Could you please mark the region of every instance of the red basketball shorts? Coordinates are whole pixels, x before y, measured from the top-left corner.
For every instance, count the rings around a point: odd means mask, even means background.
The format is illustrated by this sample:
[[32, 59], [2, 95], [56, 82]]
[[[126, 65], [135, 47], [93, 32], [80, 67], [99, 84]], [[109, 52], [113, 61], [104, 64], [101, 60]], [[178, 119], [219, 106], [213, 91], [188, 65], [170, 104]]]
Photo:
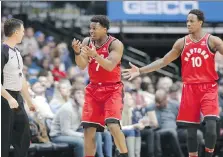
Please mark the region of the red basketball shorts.
[[110, 123], [118, 123], [119, 125], [119, 120], [121, 119], [123, 104], [123, 94], [124, 96], [123, 89], [123, 85], [120, 81], [120, 83], [108, 84], [95, 84], [91, 83], [86, 87], [85, 92], [85, 102], [83, 107], [82, 118], [82, 123], [81, 123], [84, 128], [89, 127], [96, 127], [98, 132], [99, 131], [104, 131], [104, 128], [105, 124]]
[[195, 126], [200, 123], [203, 118], [205, 119], [203, 120], [210, 119], [217, 119], [219, 118], [219, 114], [218, 93], [218, 86], [216, 82], [212, 83], [208, 83], [194, 84], [184, 84], [183, 86], [181, 102], [179, 111], [177, 119], [177, 123], [180, 125], [185, 125], [185, 123], [187, 127], [189, 125], [193, 125]]

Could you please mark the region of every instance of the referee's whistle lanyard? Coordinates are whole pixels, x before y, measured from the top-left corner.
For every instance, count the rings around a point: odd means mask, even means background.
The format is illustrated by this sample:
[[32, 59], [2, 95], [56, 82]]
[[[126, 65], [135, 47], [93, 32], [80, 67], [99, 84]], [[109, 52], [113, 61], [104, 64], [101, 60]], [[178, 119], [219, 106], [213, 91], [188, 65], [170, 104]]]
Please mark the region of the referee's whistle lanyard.
[[[16, 54], [18, 65], [18, 69], [20, 70], [21, 67], [20, 64], [17, 52], [16, 50]], [[20, 72], [19, 72], [19, 76], [22, 77], [22, 73]]]
[[18, 63], [18, 69], [20, 69], [20, 64], [17, 52], [16, 51], [16, 55]]

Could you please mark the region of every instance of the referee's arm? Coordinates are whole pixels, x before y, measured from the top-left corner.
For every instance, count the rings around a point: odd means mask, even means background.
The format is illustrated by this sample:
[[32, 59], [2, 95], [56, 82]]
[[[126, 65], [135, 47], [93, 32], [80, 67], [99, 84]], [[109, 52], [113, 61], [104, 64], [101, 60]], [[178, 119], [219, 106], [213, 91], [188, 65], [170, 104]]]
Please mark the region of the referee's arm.
[[23, 96], [27, 103], [27, 105], [28, 105], [30, 110], [35, 110], [35, 108], [32, 103], [32, 100], [28, 91], [28, 87], [27, 82], [25, 77], [23, 77], [22, 88], [21, 92]]
[[14, 99], [4, 88], [1, 84], [1, 96], [2, 96], [8, 101], [13, 98]]

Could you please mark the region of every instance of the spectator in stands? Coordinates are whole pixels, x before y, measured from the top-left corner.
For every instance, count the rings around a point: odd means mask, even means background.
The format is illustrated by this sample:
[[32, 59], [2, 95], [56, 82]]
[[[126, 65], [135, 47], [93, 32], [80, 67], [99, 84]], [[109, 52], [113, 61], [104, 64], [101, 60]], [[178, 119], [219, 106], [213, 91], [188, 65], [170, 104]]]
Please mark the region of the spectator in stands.
[[[177, 129], [176, 120], [178, 114], [179, 106], [179, 102], [175, 100], [171, 99], [172, 95], [172, 89], [175, 85], [170, 88], [169, 100], [167, 94], [165, 90], [161, 89], [156, 91], [156, 103], [153, 107], [147, 108], [150, 112], [150, 110], [154, 110], [156, 111], [156, 115], [159, 123], [159, 129], [160, 130], [156, 131], [155, 141], [157, 156], [161, 156], [161, 138], [164, 139], [169, 139], [167, 144], [164, 140], [163, 140], [162, 140], [162, 144], [166, 145], [171, 144], [171, 147], [175, 155], [178, 157], [182, 156], [182, 154], [179, 142], [186, 143], [187, 137], [187, 130], [185, 129]], [[198, 129], [197, 134], [198, 143], [203, 144], [203, 136], [202, 132]], [[168, 142], [170, 141], [171, 143]]]
[[28, 81], [32, 84], [36, 82], [37, 81], [37, 77], [41, 69], [36, 62], [33, 61], [32, 58], [31, 54], [29, 54], [23, 57], [24, 62], [24, 66], [25, 65], [28, 67], [29, 79]]
[[130, 92], [125, 92], [124, 102], [124, 106], [122, 114], [122, 119], [121, 123], [122, 127], [122, 130], [126, 138], [126, 141], [128, 149], [128, 153], [129, 157], [140, 157], [141, 147], [141, 139], [140, 130], [144, 129], [145, 126], [141, 123], [132, 124], [132, 116], [133, 107], [135, 106], [133, 98]]
[[141, 88], [142, 78], [140, 77], [136, 77], [132, 82], [136, 90], [141, 90]]
[[179, 94], [181, 94], [179, 91], [180, 88], [179, 85], [178, 85], [174, 83], [169, 89], [168, 101], [172, 101], [178, 104], [180, 103], [179, 96]]
[[50, 59], [44, 57], [41, 61], [40, 64], [42, 69], [40, 70], [42, 71], [47, 70], [45, 71], [50, 71]]
[[70, 56], [70, 52], [69, 51], [66, 43], [61, 43], [57, 45], [58, 53], [59, 51], [59, 56], [61, 60], [61, 61], [65, 66], [65, 70], [67, 71], [72, 65], [72, 61]]
[[142, 90], [140, 92], [143, 96], [146, 104], [149, 105], [150, 105], [154, 104], [155, 100], [155, 98], [154, 94], [152, 94], [148, 92], [150, 90], [148, 89], [150, 85], [149, 84], [148, 82], [142, 82], [141, 84], [141, 88]]
[[[60, 108], [56, 114], [51, 127], [50, 136], [53, 142], [58, 143], [67, 143], [74, 146], [75, 147], [74, 149], [75, 157], [83, 157], [83, 133], [81, 129], [80, 130], [81, 117], [82, 109], [82, 105], [80, 105], [84, 103], [84, 93], [83, 86], [78, 86], [80, 87], [76, 87], [72, 88], [71, 93], [71, 97], [72, 99], [65, 104]], [[97, 153], [98, 157], [104, 157], [102, 147], [102, 136], [105, 140], [104, 141], [105, 153], [106, 157], [112, 157], [112, 140], [111, 136], [108, 131], [103, 133], [97, 133], [96, 136]]]
[[77, 157], [84, 157], [84, 147], [83, 133], [79, 132], [77, 132], [77, 130], [79, 127], [80, 122], [81, 118], [80, 120], [81, 111], [82, 112], [80, 107], [73, 101], [68, 101], [60, 108], [59, 108], [57, 113], [56, 113], [51, 126], [50, 131], [50, 135], [52, 142], [59, 143], [67, 143], [73, 146], [74, 148], [74, 156]]
[[131, 91], [135, 90], [135, 88], [133, 84], [131, 82], [127, 80], [124, 80], [122, 81], [124, 85], [125, 91], [129, 92], [133, 92]]
[[39, 50], [34, 54], [32, 54], [33, 58], [35, 58], [37, 61], [38, 62], [40, 63], [43, 58], [46, 58], [50, 60], [51, 59], [53, 58], [50, 56], [52, 52], [49, 46], [47, 45], [43, 45], [40, 50]]
[[72, 66], [68, 69], [67, 74], [67, 78], [69, 79], [72, 84], [75, 80], [76, 75], [78, 75], [78, 74], [75, 69], [75, 66]]
[[81, 75], [76, 75], [74, 79], [73, 80], [73, 85], [79, 84], [83, 85], [87, 85], [86, 84], [84, 77]]
[[46, 143], [50, 142], [47, 132], [47, 129], [45, 125], [44, 119], [40, 116], [38, 115], [40, 114], [36, 113], [32, 115], [28, 115], [29, 117], [29, 121], [31, 136], [31, 142], [34, 143]]
[[37, 42], [34, 36], [34, 31], [32, 27], [28, 27], [25, 32], [25, 37], [23, 38], [22, 45], [23, 56], [26, 55], [28, 55], [30, 52], [32, 55], [35, 54], [39, 49], [39, 47]]
[[159, 125], [159, 130], [157, 131], [155, 136], [156, 154], [157, 157], [161, 157], [162, 153], [161, 144], [161, 137], [166, 139], [166, 143], [163, 139], [162, 142], [162, 144], [167, 144], [171, 145], [172, 150], [175, 156], [178, 157], [183, 157], [183, 154], [181, 150], [179, 142], [176, 127], [177, 129], [176, 122], [176, 115], [173, 113], [176, 113], [176, 106], [172, 105], [173, 104], [168, 104], [168, 102], [167, 97], [168, 99], [167, 93], [164, 89], [160, 89], [156, 91], [155, 96], [155, 101], [156, 103], [154, 107], [147, 108], [147, 111], [155, 110], [157, 118]]
[[[146, 108], [147, 104], [145, 103], [140, 104], [142, 105], [137, 104], [137, 102], [134, 103], [136, 103], [133, 110], [132, 123], [134, 124], [138, 124], [136, 123], [142, 122], [146, 127], [142, 130], [140, 131], [141, 135], [141, 138], [146, 142], [147, 150], [146, 156], [150, 157], [154, 157], [154, 132], [152, 128], [153, 128], [157, 127], [157, 123], [156, 118], [154, 111], [149, 111], [147, 112]], [[134, 99], [134, 101], [136, 100], [138, 99]], [[135, 94], [132, 95], [135, 96]]]
[[48, 36], [46, 39], [46, 43], [49, 47], [51, 51], [56, 47], [56, 43], [54, 37], [52, 36]]
[[53, 63], [54, 61], [54, 66], [52, 70], [52, 73], [54, 77], [54, 81], [60, 81], [62, 79], [66, 78], [67, 75], [66, 74], [64, 70], [62, 69], [61, 68], [61, 61], [59, 57], [55, 57]]
[[148, 85], [147, 90], [149, 93], [154, 94], [155, 92], [154, 86], [150, 77], [148, 76], [144, 76], [142, 80], [142, 83], [146, 83]]
[[81, 70], [78, 66], [71, 66], [68, 70], [68, 77], [71, 82], [73, 82], [73, 79], [74, 81], [77, 75], [85, 77], [84, 78], [85, 85], [86, 84], [88, 84], [89, 78], [88, 71], [87, 73], [88, 69], [86, 68], [85, 70]]
[[36, 108], [36, 112], [38, 113], [40, 117], [44, 119], [47, 118], [53, 118], [54, 116], [54, 114], [52, 112], [45, 96], [45, 86], [44, 86], [39, 82], [37, 82], [32, 85], [32, 90], [35, 94], [35, 97], [33, 99], [33, 103], [34, 103]]
[[49, 103], [52, 99], [54, 94], [54, 82], [52, 74], [50, 71], [48, 71], [44, 70], [46, 71], [41, 71], [39, 75], [39, 78], [38, 79], [40, 83], [44, 86], [45, 86], [46, 89], [45, 94], [47, 100]]
[[142, 79], [141, 77], [136, 77], [132, 82], [132, 83], [134, 87], [134, 92], [132, 93], [133, 95], [134, 101], [135, 101], [137, 106], [141, 106], [141, 107], [145, 105], [146, 102], [145, 101], [144, 97], [140, 91], [141, 91], [141, 87]]
[[59, 109], [59, 108], [67, 102], [69, 101], [70, 95], [71, 84], [70, 83], [68, 80], [61, 80], [57, 86], [56, 88], [55, 86], [54, 94], [52, 100], [50, 102], [50, 107], [53, 113], [55, 114]]
[[37, 31], [34, 35], [37, 41], [40, 48], [41, 48], [46, 44], [45, 41], [45, 34], [43, 32], [39, 31]]
[[157, 89], [163, 89], [167, 91], [168, 92], [170, 87], [173, 85], [173, 80], [171, 78], [167, 77], [163, 77], [159, 78], [157, 85]]

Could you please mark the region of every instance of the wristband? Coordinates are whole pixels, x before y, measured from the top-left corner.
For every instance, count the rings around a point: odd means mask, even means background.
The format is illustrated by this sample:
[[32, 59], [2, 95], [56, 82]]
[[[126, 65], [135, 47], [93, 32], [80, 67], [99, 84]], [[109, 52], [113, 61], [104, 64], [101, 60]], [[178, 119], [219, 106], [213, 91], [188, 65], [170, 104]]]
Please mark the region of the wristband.
[[81, 49], [79, 53], [76, 53], [74, 50], [75, 55], [77, 56], [81, 54]]

